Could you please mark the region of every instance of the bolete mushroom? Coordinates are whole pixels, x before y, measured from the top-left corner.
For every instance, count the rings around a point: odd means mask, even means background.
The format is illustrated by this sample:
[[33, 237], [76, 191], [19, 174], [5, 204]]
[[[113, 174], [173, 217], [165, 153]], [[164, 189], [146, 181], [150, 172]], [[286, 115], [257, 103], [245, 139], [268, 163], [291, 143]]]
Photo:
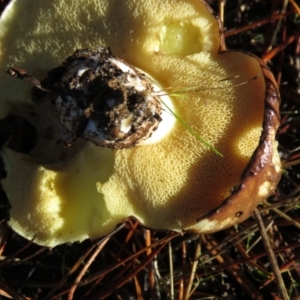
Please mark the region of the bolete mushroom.
[[[279, 94], [272, 74], [263, 62], [249, 53], [226, 50], [221, 24], [203, 0], [164, 1], [148, 0], [47, 1], [35, 0], [14, 1], [8, 7], [0, 22], [1, 59], [0, 80], [1, 101], [0, 118], [12, 113], [28, 120], [36, 129], [39, 139], [30, 153], [24, 154], [5, 148], [2, 152], [8, 177], [1, 182], [11, 204], [10, 224], [15, 231], [39, 244], [49, 246], [103, 236], [128, 217], [136, 217], [145, 227], [202, 233], [214, 232], [247, 219], [258, 203], [273, 192], [281, 174], [280, 161], [276, 147], [275, 136], [279, 121]], [[48, 93], [41, 102], [31, 102], [32, 91], [29, 85], [4, 73], [11, 66], [21, 67], [37, 78]], [[135, 97], [138, 89], [147, 102], [120, 113], [118, 105], [131, 102], [126, 97]], [[99, 57], [107, 52], [106, 62], [112, 63], [103, 74], [99, 70]], [[97, 118], [97, 106], [102, 107], [101, 117], [111, 115], [114, 121], [107, 125]], [[103, 89], [95, 92], [94, 78], [104, 78], [108, 74], [114, 74], [104, 83], [98, 84]], [[152, 125], [135, 122], [140, 111], [147, 112], [147, 119]], [[85, 141], [91, 137], [85, 130], [92, 128], [98, 131], [100, 140]], [[195, 137], [195, 132], [222, 154], [218, 155]], [[93, 91], [79, 97], [76, 92], [89, 89], [82, 82], [93, 85]], [[74, 146], [67, 147], [55, 142], [60, 139], [62, 126], [65, 142]], [[96, 64], [96, 70], [77, 62], [74, 55], [85, 63]], [[60, 66], [63, 60], [62, 73], [47, 72]], [[139, 129], [143, 125], [143, 134], [132, 137]], [[104, 94], [103, 85], [112, 89]], [[178, 116], [185, 126], [174, 117]], [[115, 67], [121, 70], [111, 72]], [[86, 100], [93, 93], [93, 99]]]

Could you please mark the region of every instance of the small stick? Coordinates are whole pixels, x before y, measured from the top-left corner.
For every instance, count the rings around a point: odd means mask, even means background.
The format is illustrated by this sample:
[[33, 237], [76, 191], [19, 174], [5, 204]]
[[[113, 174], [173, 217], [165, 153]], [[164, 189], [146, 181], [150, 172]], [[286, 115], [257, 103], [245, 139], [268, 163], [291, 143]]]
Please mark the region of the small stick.
[[222, 22], [224, 25], [224, 14], [225, 0], [219, 0], [219, 18]]
[[254, 211], [255, 217], [262, 236], [262, 241], [263, 241], [266, 252], [269, 259], [270, 264], [277, 284], [278, 291], [281, 296], [283, 300], [289, 300], [289, 297], [286, 290], [284, 282], [282, 278], [281, 274], [276, 257], [272, 248], [262, 219], [259, 210], [256, 208]]
[[29, 83], [39, 89], [45, 92], [51, 92], [51, 90], [44, 88], [41, 86], [41, 82], [36, 78], [28, 74], [27, 71], [21, 68], [17, 67], [10, 67], [7, 71], [8, 74], [12, 76], [25, 81]]
[[188, 282], [187, 287], [185, 294], [185, 298], [183, 299], [187, 300], [191, 298], [193, 291], [192, 289], [197, 270], [198, 265], [200, 260], [199, 259], [201, 252], [201, 244], [200, 235], [198, 241], [197, 246], [198, 247], [196, 247], [194, 259]]

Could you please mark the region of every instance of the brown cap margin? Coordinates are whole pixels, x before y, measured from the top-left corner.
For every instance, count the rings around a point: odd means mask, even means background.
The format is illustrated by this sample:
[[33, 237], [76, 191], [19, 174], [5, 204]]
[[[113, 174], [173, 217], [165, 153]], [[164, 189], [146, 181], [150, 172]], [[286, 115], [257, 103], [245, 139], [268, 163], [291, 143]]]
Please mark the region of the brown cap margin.
[[246, 53], [259, 61], [265, 82], [265, 103], [264, 116], [262, 128], [262, 132], [259, 143], [248, 164], [241, 177], [241, 183], [232, 192], [231, 196], [225, 199], [220, 206], [197, 220], [197, 224], [186, 230], [198, 233], [209, 233], [224, 229], [235, 224], [243, 221], [249, 217], [258, 204], [274, 192], [282, 173], [281, 165], [277, 150], [277, 143], [275, 140], [275, 135], [280, 123], [279, 107], [280, 103], [280, 97], [276, 82], [270, 70], [262, 60], [251, 54]]

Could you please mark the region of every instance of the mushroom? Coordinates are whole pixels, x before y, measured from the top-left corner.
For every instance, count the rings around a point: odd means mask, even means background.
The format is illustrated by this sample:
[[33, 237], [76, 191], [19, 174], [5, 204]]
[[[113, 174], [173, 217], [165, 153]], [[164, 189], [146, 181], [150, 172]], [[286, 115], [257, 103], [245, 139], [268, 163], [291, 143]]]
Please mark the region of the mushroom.
[[[15, 231], [39, 244], [52, 247], [59, 244], [104, 236], [114, 229], [116, 225], [130, 217], [137, 218], [145, 227], [183, 232], [207, 233], [217, 231], [247, 219], [258, 203], [273, 193], [281, 174], [281, 168], [275, 136], [279, 121], [279, 94], [272, 74], [263, 62], [249, 53], [226, 50], [221, 23], [203, 1], [190, 0], [180, 1], [133, 0], [55, 1], [28, 0], [11, 2], [0, 22], [1, 59], [0, 86], [1, 95], [0, 118], [13, 113], [28, 120], [37, 130], [37, 144], [27, 155], [7, 148], [2, 150], [7, 176], [2, 184], [12, 206], [9, 223]], [[75, 54], [83, 60], [104, 52], [109, 53], [107, 58], [116, 68], [117, 85], [124, 94], [124, 84], [141, 91], [147, 85], [147, 91], [143, 93], [150, 107], [149, 132], [133, 137], [143, 123], [133, 130], [137, 111], [127, 111], [121, 119], [114, 119], [119, 127], [104, 126], [98, 133], [101, 141], [92, 139], [85, 129], [100, 126], [90, 114], [97, 105], [90, 106], [91, 100], [72, 115], [68, 113], [78, 101], [69, 97], [76, 85], [96, 72], [87, 70], [73, 58]], [[35, 77], [41, 79], [41, 86], [49, 92], [41, 102], [31, 102], [31, 86], [4, 73], [10, 66], [19, 66], [27, 70]], [[223, 155], [218, 155], [195, 137], [195, 132]], [[52, 77], [50, 71], [58, 67], [64, 60], [62, 75]], [[115, 109], [116, 97], [105, 97], [105, 105]], [[70, 147], [57, 143], [61, 136]], [[62, 95], [61, 84], [70, 89]], [[77, 49], [86, 49], [82, 51], [73, 53]], [[46, 133], [52, 131], [51, 139]], [[29, 10], [32, 17], [26, 17]]]

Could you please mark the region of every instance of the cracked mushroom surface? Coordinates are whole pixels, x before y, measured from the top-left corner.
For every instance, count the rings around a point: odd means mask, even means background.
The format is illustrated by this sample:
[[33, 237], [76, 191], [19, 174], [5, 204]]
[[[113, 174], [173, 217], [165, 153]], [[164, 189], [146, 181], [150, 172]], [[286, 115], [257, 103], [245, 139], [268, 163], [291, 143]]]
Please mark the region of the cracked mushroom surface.
[[[15, 231], [39, 244], [48, 246], [104, 236], [127, 217], [134, 217], [149, 228], [204, 233], [216, 231], [246, 219], [258, 203], [273, 192], [281, 174], [280, 160], [276, 148], [275, 135], [279, 122], [278, 110], [279, 96], [275, 81], [269, 70], [258, 58], [244, 52], [226, 51], [221, 25], [204, 2], [197, 0], [175, 1], [142, 1], [126, 0], [68, 1], [14, 0], [8, 7], [0, 21], [0, 91], [1, 95], [0, 118], [15, 114], [29, 121], [36, 129], [38, 138], [34, 148], [26, 155], [5, 147], [2, 151], [7, 175], [2, 184], [12, 206], [10, 224]], [[102, 148], [83, 134], [97, 112], [83, 115], [82, 111], [94, 112], [93, 100], [80, 102], [80, 126], [70, 118], [66, 120], [61, 116], [66, 110], [66, 100], [83, 78], [90, 82], [91, 75], [81, 64], [69, 81], [73, 82], [64, 98], [55, 83], [42, 101], [32, 102], [31, 86], [4, 73], [10, 66], [20, 66], [46, 84], [50, 71], [58, 67], [78, 49], [93, 49], [99, 52], [100, 47], [109, 48], [122, 72], [114, 75], [127, 86], [132, 83], [129, 71], [124, 66], [141, 73], [150, 81], [145, 99], [150, 95], [161, 107], [151, 117], [157, 115], [153, 132], [128, 147], [118, 146], [129, 131], [134, 132], [131, 112], [126, 112], [121, 120], [116, 119], [117, 129], [109, 130], [115, 136]], [[218, 155], [194, 137], [194, 131], [223, 155]], [[119, 103], [114, 95], [105, 99], [105, 107]], [[168, 110], [169, 106], [192, 130], [181, 124]], [[62, 138], [72, 143], [74, 147], [63, 147]], [[127, 95], [121, 83], [120, 91]], [[31, 12], [31, 18], [27, 18], [27, 11]]]

